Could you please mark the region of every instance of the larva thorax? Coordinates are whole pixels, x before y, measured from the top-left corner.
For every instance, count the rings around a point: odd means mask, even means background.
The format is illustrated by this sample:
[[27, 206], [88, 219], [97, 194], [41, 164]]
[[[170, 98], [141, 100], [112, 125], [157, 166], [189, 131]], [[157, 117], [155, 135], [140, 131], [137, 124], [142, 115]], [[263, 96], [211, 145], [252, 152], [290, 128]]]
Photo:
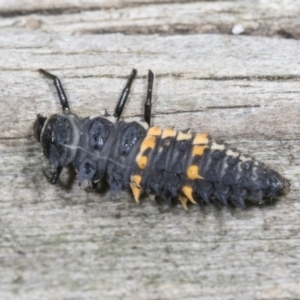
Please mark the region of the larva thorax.
[[[44, 154], [55, 170], [51, 183], [56, 182], [63, 167], [68, 164], [72, 164], [78, 173], [79, 185], [85, 182], [92, 186], [99, 181], [105, 178], [114, 193], [131, 187], [135, 201], [139, 202], [140, 195], [144, 192], [148, 193], [152, 200], [155, 196], [162, 196], [170, 206], [173, 198], [178, 198], [186, 210], [188, 201], [200, 205], [211, 202], [228, 206], [228, 200], [239, 206], [244, 208], [246, 199], [259, 203], [263, 203], [266, 197], [275, 197], [286, 194], [289, 190], [289, 182], [275, 171], [247, 155], [243, 155], [235, 149], [228, 147], [225, 143], [211, 139], [206, 133], [192, 134], [188, 131], [181, 132], [171, 128], [162, 129], [156, 126], [150, 126], [150, 117], [147, 118], [148, 111], [146, 105], [144, 120], [133, 122], [118, 121], [123, 108], [120, 100], [114, 116], [106, 114], [100, 117], [80, 119], [77, 115], [70, 113], [66, 99], [60, 96], [64, 114], [54, 114], [47, 119], [38, 114], [34, 128], [36, 136], [43, 148]], [[129, 93], [132, 76], [121, 98]], [[47, 76], [55, 76], [43, 70]]]

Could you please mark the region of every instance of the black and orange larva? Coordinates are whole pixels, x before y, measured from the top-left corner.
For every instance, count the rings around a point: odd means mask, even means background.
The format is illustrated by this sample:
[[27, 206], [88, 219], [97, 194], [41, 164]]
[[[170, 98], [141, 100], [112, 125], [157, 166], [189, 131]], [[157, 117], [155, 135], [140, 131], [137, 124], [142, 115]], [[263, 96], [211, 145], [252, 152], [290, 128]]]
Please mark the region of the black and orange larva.
[[126, 86], [123, 91], [113, 116], [106, 113], [102, 116], [91, 119], [89, 117], [81, 119], [75, 114], [71, 113], [65, 93], [59, 79], [45, 70], [38, 70], [53, 80], [61, 102], [63, 113], [53, 115], [48, 118], [38, 115], [34, 126], [35, 136], [42, 146], [44, 155], [54, 169], [54, 173], [50, 181], [52, 185], [56, 183], [64, 166], [72, 164], [77, 172], [80, 186], [85, 180], [91, 186], [105, 178], [108, 182], [113, 192], [118, 192], [125, 189], [131, 188], [135, 201], [139, 202], [140, 194], [147, 191], [151, 200], [160, 195], [170, 205], [173, 198], [179, 198], [184, 208], [187, 209], [187, 202], [197, 203], [201, 206], [206, 203], [222, 204], [228, 207], [228, 200], [245, 209], [245, 199], [261, 204], [268, 198], [277, 197], [288, 193], [290, 184], [286, 179], [263, 163], [255, 160], [249, 156], [240, 154], [237, 150], [210, 138], [206, 133], [192, 134], [187, 131], [181, 132], [172, 128], [162, 129], [156, 126], [150, 126], [152, 89], [153, 85], [153, 73], [149, 70], [148, 81], [148, 87], [143, 120], [131, 122], [119, 121], [123, 109], [130, 91], [137, 70], [133, 70]]

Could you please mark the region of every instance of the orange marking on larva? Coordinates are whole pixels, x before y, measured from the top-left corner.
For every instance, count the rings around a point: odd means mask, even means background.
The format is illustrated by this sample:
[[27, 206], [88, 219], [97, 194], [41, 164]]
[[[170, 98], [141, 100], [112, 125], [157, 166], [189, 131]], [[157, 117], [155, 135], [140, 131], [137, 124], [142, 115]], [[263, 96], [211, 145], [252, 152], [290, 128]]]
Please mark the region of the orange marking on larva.
[[192, 155], [194, 156], [198, 155], [199, 156], [203, 155], [205, 149], [208, 148], [205, 144], [205, 146], [201, 145], [202, 146], [198, 145], [195, 145], [192, 150]]
[[187, 173], [187, 177], [192, 180], [198, 179], [202, 179], [204, 178], [199, 175], [199, 170], [198, 166], [194, 165], [193, 165], [189, 167], [188, 166]]
[[193, 141], [193, 145], [204, 144], [208, 144], [208, 135], [206, 133], [203, 133], [196, 135]]
[[156, 126], [154, 126], [150, 128], [149, 129], [147, 133], [148, 136], [160, 136], [162, 133], [162, 129]]
[[177, 133], [176, 130], [175, 130], [172, 128], [166, 128], [168, 129], [164, 129], [161, 136], [162, 139], [170, 137], [175, 137]]
[[140, 188], [135, 185], [137, 184], [131, 183], [130, 182], [130, 186], [132, 190], [134, 197], [135, 200], [138, 204], [139, 202], [139, 198], [141, 194], [141, 190]]
[[176, 138], [177, 141], [188, 140], [190, 140], [192, 138], [192, 134], [188, 133], [179, 132]]
[[143, 141], [140, 147], [140, 151], [142, 152], [149, 148], [153, 149], [155, 146], [156, 138], [153, 136], [147, 136]]
[[132, 183], [135, 183], [139, 188], [142, 180], [142, 177], [139, 175], [131, 175], [131, 179], [130, 177]]
[[141, 156], [136, 160], [138, 161], [136, 161], [140, 169], [144, 169], [146, 167], [148, 159], [146, 156]]
[[190, 201], [194, 204], [196, 204], [196, 202], [193, 197], [192, 194], [193, 191], [191, 187], [189, 186], [184, 186], [182, 189], [182, 191], [184, 194], [189, 200]]
[[187, 203], [188, 199], [184, 196], [183, 195], [179, 195], [179, 200], [180, 200], [182, 205], [185, 210], [188, 210]]

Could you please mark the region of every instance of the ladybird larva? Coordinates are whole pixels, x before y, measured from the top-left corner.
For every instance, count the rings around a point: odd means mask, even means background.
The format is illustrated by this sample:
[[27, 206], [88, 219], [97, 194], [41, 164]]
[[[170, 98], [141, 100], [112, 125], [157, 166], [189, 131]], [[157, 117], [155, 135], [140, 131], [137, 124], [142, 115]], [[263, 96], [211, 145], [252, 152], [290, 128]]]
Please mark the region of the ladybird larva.
[[255, 160], [247, 155], [243, 155], [234, 148], [230, 148], [221, 141], [213, 140], [207, 133], [192, 134], [187, 131], [181, 132], [171, 128], [162, 129], [156, 126], [150, 126], [151, 116], [151, 103], [153, 83], [153, 73], [149, 70], [147, 96], [145, 104], [143, 120], [131, 122], [119, 121], [133, 81], [137, 73], [134, 68], [121, 95], [113, 116], [107, 114], [94, 118], [80, 118], [70, 111], [69, 105], [60, 80], [54, 75], [44, 70], [38, 70], [44, 75], [53, 80], [59, 96], [62, 109], [62, 113], [54, 114], [48, 118], [38, 115], [34, 125], [35, 136], [42, 146], [44, 155], [55, 170], [50, 181], [52, 185], [56, 183], [64, 166], [72, 164], [77, 172], [80, 185], [85, 181], [93, 187], [95, 183], [103, 179], [107, 180], [113, 192], [118, 192], [125, 189], [131, 188], [135, 201], [139, 202], [140, 195], [146, 191], [152, 200], [157, 196], [163, 197], [170, 207], [172, 199], [176, 198], [180, 200], [184, 208], [187, 209], [187, 202], [196, 203], [200, 205], [211, 203], [228, 205], [228, 199], [237, 206], [245, 208], [245, 199], [257, 203], [264, 203], [267, 198], [276, 197], [287, 194], [290, 186], [289, 181], [263, 163]]

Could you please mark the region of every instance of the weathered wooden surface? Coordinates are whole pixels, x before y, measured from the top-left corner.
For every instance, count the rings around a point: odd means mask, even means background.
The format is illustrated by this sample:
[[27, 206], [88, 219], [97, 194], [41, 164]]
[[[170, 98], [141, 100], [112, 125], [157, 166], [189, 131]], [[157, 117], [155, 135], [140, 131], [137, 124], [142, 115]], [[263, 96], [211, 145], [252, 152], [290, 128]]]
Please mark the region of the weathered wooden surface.
[[[0, 20], [0, 129], [0, 190], [0, 299], [262, 299], [299, 298], [300, 222], [299, 186], [300, 84], [300, 42], [293, 40], [219, 35], [149, 36], [127, 36], [119, 34], [95, 35], [69, 35], [72, 30], [55, 27], [68, 15], [54, 16], [29, 15], [21, 18], [43, 18], [49, 29], [21, 28], [20, 23], [9, 23], [18, 16], [7, 17]], [[66, 170], [57, 186], [50, 186], [42, 172], [49, 170], [32, 135], [32, 124], [37, 113], [48, 115], [60, 109], [52, 83], [39, 75], [36, 70], [42, 67], [51, 71], [62, 78], [73, 111], [82, 116], [97, 115], [106, 108], [112, 112], [131, 69], [138, 68], [139, 75], [133, 86], [129, 102], [124, 112], [126, 119], [140, 118], [145, 97], [147, 69], [151, 68], [156, 75], [153, 110], [155, 124], [163, 126], [175, 125], [179, 130], [189, 127], [194, 131], [207, 131], [216, 137], [226, 139], [229, 143], [271, 165], [291, 180], [292, 188], [288, 196], [266, 206], [250, 206], [248, 211], [207, 208], [203, 212], [193, 205], [187, 213], [178, 204], [170, 211], [162, 201], [154, 205], [145, 197], [140, 205], [135, 204], [129, 191], [111, 198], [108, 191], [85, 192], [78, 188], [72, 171]]]
[[50, 32], [71, 32], [76, 34], [89, 33], [110, 33], [121, 32], [127, 34], [151, 34], [156, 33], [167, 34], [216, 33], [229, 34], [233, 32], [241, 32], [247, 35], [277, 36], [300, 39], [300, 0], [275, 0], [271, 2], [262, 0], [226, 1], [193, 1], [151, 0], [145, 1], [141, 0], [107, 1], [52, 1], [41, 1], [27, 0], [26, 5], [21, 1], [9, 1], [1, 0], [0, 5], [0, 15], [11, 18], [2, 21], [7, 26], [25, 27]]

